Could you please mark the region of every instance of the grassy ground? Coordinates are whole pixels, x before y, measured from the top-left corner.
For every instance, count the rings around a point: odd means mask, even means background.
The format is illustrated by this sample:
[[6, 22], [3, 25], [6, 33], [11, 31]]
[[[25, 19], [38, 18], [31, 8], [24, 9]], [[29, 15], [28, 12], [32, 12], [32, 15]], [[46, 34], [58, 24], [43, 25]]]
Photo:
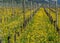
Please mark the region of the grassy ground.
[[[28, 22], [27, 26], [25, 28], [22, 28], [23, 29], [21, 33], [21, 27], [20, 26], [22, 25], [23, 22], [23, 13], [22, 13], [22, 9], [18, 8], [13, 9], [13, 11], [12, 10], [11, 8], [9, 8], [6, 10], [5, 8], [4, 9], [0, 9], [0, 11], [1, 13], [0, 14], [1, 16], [0, 16], [0, 38], [2, 38], [2, 41], [3, 43], [7, 43], [8, 40], [7, 40], [8, 35], [10, 35], [12, 37], [10, 38], [10, 43], [60, 43], [60, 40], [59, 39], [60, 37], [58, 37], [58, 34], [55, 29], [54, 27], [49, 20], [48, 16], [45, 13], [43, 8], [41, 8], [36, 12], [35, 16], [33, 17], [32, 20]], [[26, 12], [25, 12], [25, 16], [27, 20], [27, 18], [29, 18], [31, 14], [30, 12], [30, 10], [26, 10]], [[15, 30], [16, 32], [19, 32], [20, 35], [18, 36], [18, 34], [16, 34], [16, 41], [14, 41], [14, 34], [15, 34]], [[55, 16], [53, 14], [55, 14], [53, 12], [50, 13], [53, 16], [53, 19], [55, 19]], [[31, 11], [33, 15], [33, 10]], [[1, 19], [2, 19], [2, 22], [1, 22]], [[5, 12], [3, 13], [3, 11]], [[7, 21], [7, 19], [9, 20]], [[13, 12], [13, 11], [15, 11]], [[6, 18], [6, 19], [5, 19]]]
[[22, 33], [21, 38], [20, 40], [22, 40], [19, 42], [24, 43], [60, 43], [59, 41], [60, 41], [58, 37], [58, 33], [56, 31], [54, 27], [50, 22], [48, 18], [45, 13], [43, 8], [40, 8], [39, 10], [33, 18], [31, 22], [29, 22], [29, 23], [26, 27], [24, 32]]

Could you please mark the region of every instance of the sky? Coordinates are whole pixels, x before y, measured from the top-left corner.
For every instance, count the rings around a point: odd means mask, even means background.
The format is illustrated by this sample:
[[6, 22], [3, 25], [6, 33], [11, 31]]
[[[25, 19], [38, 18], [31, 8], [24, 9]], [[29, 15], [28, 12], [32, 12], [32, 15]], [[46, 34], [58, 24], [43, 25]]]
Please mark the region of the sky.
[[[57, 0], [58, 4], [60, 5], [60, 0]], [[44, 0], [47, 1], [52, 1], [50, 0]], [[52, 0], [55, 1], [56, 1], [56, 0]]]
[[[57, 0], [58, 4], [60, 4], [60, 0]], [[56, 0], [52, 0], [54, 1]], [[47, 1], [48, 0], [46, 0], [46, 1]]]
[[58, 0], [58, 4], [60, 4], [60, 0]]

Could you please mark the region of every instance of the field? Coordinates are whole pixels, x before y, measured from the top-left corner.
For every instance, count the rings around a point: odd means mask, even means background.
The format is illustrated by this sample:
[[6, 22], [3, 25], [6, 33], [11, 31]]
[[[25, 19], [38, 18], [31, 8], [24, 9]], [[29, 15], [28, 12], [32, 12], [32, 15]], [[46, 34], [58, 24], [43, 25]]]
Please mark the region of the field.
[[58, 25], [60, 29], [60, 8], [58, 8]]
[[[46, 14], [44, 10], [44, 8], [38, 8], [36, 9], [32, 7], [32, 11], [30, 8], [26, 8], [23, 14], [23, 9], [21, 8], [16, 7], [12, 8], [11, 7], [7, 8], [3, 7], [4, 8], [0, 8], [0, 42], [5, 43], [60, 43], [60, 38], [58, 33], [55, 28], [53, 24], [51, 24], [51, 21], [50, 21], [48, 16]], [[52, 16], [54, 22], [56, 19], [56, 13], [55, 13], [48, 8], [46, 8], [46, 9], [51, 16]], [[59, 7], [58, 14], [58, 26], [60, 30], [60, 11], [59, 13], [60, 9]], [[23, 24], [27, 24], [25, 25], [23, 27]], [[25, 21], [23, 20], [25, 19]], [[25, 18], [24, 17], [25, 15]]]

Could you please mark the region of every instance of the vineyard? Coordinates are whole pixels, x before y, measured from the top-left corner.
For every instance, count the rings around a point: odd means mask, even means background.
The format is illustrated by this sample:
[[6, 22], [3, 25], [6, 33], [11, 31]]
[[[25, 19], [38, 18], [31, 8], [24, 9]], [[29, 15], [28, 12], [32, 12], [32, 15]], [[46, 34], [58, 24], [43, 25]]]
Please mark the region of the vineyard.
[[[31, 2], [27, 4], [27, 2], [23, 2], [19, 3], [20, 6], [19, 7], [17, 3], [17, 5], [13, 6], [11, 4], [11, 8], [10, 6], [5, 7], [7, 6], [1, 7], [0, 8], [0, 43], [60, 43], [60, 8], [55, 9], [55, 6], [54, 8], [50, 7], [47, 6], [46, 8], [45, 5], [42, 4], [41, 6], [40, 3], [33, 2], [32, 4], [32, 1], [29, 1]], [[57, 15], [55, 14], [58, 14], [58, 22], [57, 19]], [[24, 4], [26, 3], [26, 5]], [[22, 3], [22, 6], [21, 4]]]

